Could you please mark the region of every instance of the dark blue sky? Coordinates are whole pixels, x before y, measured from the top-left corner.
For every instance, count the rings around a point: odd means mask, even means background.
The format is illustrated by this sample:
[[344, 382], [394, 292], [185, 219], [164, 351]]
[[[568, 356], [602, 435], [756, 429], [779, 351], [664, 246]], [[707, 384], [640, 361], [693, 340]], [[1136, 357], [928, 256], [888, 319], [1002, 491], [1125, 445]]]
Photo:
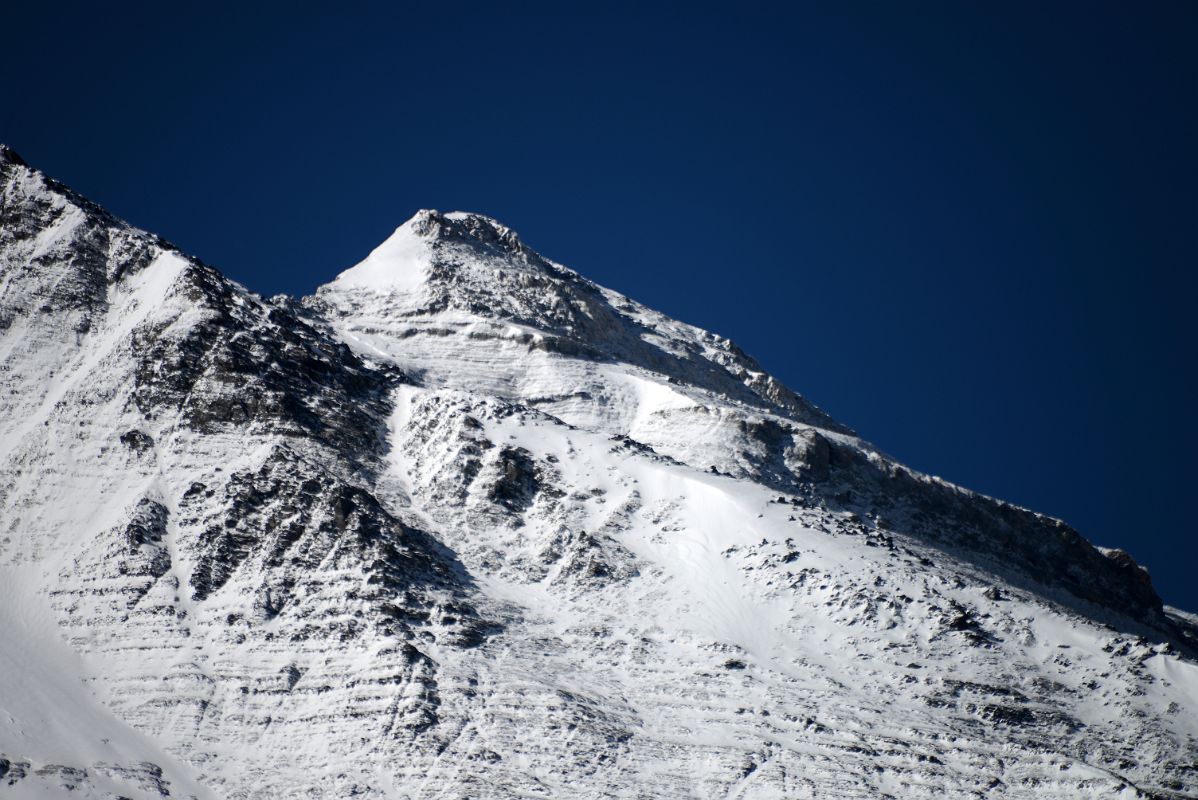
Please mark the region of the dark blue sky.
[[541, 252], [663, 311], [733, 338], [778, 376], [892, 454], [924, 471], [1065, 518], [1098, 544], [1122, 546], [1150, 568], [1165, 601], [1198, 611], [1198, 541], [1192, 512], [1198, 445], [1193, 392], [1198, 341], [1192, 329], [1198, 256], [1198, 3], [869, 3], [723, 8], [426, 3], [407, 6], [343, 3], [306, 11], [197, 4], [185, 11], [94, 3], [5, 10], [1, 50], [0, 138], [27, 159], [140, 226], [156, 231], [262, 293], [305, 293], [356, 261], [419, 207], [481, 211], [505, 221]]

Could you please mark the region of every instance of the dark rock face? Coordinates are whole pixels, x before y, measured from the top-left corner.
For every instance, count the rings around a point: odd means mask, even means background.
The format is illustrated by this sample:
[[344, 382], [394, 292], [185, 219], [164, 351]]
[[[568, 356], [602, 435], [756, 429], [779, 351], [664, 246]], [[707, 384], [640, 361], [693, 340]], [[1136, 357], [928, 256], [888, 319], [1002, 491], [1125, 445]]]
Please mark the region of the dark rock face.
[[[90, 330], [93, 323], [107, 308], [107, 287], [110, 280], [142, 270], [152, 258], [159, 238], [127, 227], [98, 207], [61, 185], [31, 170], [7, 147], [0, 157], [0, 254], [4, 257], [6, 288], [0, 295], [0, 332], [6, 331], [16, 318], [54, 320], [61, 336], [72, 342]], [[56, 229], [62, 233], [53, 242], [39, 243], [39, 235]]]
[[579, 583], [596, 586], [611, 586], [625, 582], [637, 575], [636, 559], [628, 550], [603, 533], [596, 534], [567, 532], [550, 544], [545, 553], [546, 562], [558, 564], [558, 571], [552, 580], [559, 584]]
[[120, 435], [120, 443], [138, 453], [144, 453], [150, 450], [154, 444], [153, 438], [141, 430], [136, 429], [132, 429]]
[[537, 468], [529, 451], [523, 448], [511, 448], [505, 447], [499, 451], [497, 464], [498, 478], [491, 486], [488, 495], [491, 500], [509, 511], [522, 512], [531, 506], [540, 488], [541, 482]]
[[202, 317], [179, 337], [169, 321], [143, 325], [134, 332], [133, 347], [138, 360], [136, 402], [147, 418], [176, 409], [190, 426], [203, 434], [257, 428], [312, 439], [355, 462], [369, 458], [379, 451], [389, 409], [388, 393], [395, 376], [367, 369], [345, 346], [331, 341], [288, 306], [273, 306], [243, 293], [208, 267], [192, 265], [177, 289]]
[[816, 491], [826, 505], [884, 517], [895, 530], [913, 535], [943, 547], [986, 557], [996, 568], [1019, 572], [1046, 586], [1058, 587], [1084, 601], [1123, 613], [1152, 624], [1161, 624], [1162, 602], [1144, 571], [1127, 556], [1110, 558], [1102, 555], [1070, 526], [1057, 520], [987, 497], [966, 493], [950, 485], [919, 478], [901, 466], [869, 460], [854, 450], [837, 445], [827, 462], [840, 464], [830, 469]]
[[27, 162], [9, 146], [4, 144], [0, 144], [0, 166], [10, 164], [16, 166], [27, 166]]
[[802, 504], [851, 513], [860, 518], [884, 520], [887, 528], [958, 555], [981, 560], [986, 567], [1068, 593], [1080, 601], [1127, 615], [1152, 626], [1163, 625], [1162, 604], [1146, 572], [1125, 553], [1102, 554], [1072, 528], [1060, 521], [920, 475], [860, 445], [781, 420], [766, 418], [737, 421], [737, 430], [743, 437], [734, 474], [803, 498]]
[[148, 579], [147, 585], [160, 578], [170, 569], [171, 557], [163, 543], [170, 513], [161, 503], [148, 499], [142, 499], [135, 508], [128, 523], [122, 533], [123, 542], [127, 548], [128, 559], [117, 559], [118, 570], [124, 575]]
[[738, 425], [754, 448], [742, 450], [744, 472], [765, 485], [805, 497], [803, 503], [852, 513], [860, 517], [884, 519], [888, 528], [955, 553], [985, 559], [986, 566], [1067, 592], [1083, 602], [1125, 614], [1151, 625], [1163, 625], [1162, 602], [1146, 572], [1128, 554], [1117, 551], [1103, 555], [1071, 527], [1061, 521], [919, 475], [856, 444], [839, 441], [811, 429], [768, 419]]
[[814, 431], [804, 431], [795, 437], [796, 455], [800, 467], [797, 476], [800, 480], [806, 480], [817, 483], [825, 481], [829, 478], [832, 461], [833, 448], [828, 439]]
[[16, 784], [27, 775], [29, 768], [29, 762], [25, 761], [13, 761], [0, 755], [0, 779], [5, 785], [12, 786]]
[[51, 590], [50, 595], [58, 601], [81, 626], [97, 624], [102, 620], [124, 618], [132, 609], [140, 608], [147, 594], [171, 570], [172, 560], [166, 542], [169, 510], [156, 500], [144, 497], [129, 509], [126, 522], [104, 531], [89, 548], [62, 573], [63, 579], [74, 575], [77, 568], [85, 567], [84, 577], [67, 588]]
[[[180, 507], [185, 525], [198, 529], [191, 581], [194, 600], [202, 601], [225, 585], [231, 576], [248, 564], [255, 581], [261, 580], [262, 611], [273, 618], [287, 606], [297, 586], [319, 570], [360, 569], [365, 584], [352, 591], [381, 608], [376, 623], [394, 633], [395, 621], [411, 624], [428, 620], [430, 602], [420, 597], [423, 589], [457, 592], [464, 577], [443, 548], [438, 548], [428, 535], [409, 527], [390, 515], [368, 491], [348, 484], [288, 448], [279, 447], [253, 472], [233, 473], [219, 491], [196, 485], [185, 495]], [[463, 616], [477, 616], [472, 610], [463, 610]]]

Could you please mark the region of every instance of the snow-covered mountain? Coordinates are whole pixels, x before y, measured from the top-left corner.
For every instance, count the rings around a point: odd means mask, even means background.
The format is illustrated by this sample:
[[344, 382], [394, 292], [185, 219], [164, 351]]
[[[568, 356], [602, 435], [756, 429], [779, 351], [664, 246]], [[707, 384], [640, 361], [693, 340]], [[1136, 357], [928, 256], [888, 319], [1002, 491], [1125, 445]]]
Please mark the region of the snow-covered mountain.
[[509, 229], [482, 215], [421, 211], [361, 262], [306, 299], [260, 298], [159, 238], [125, 224], [0, 148], [0, 797], [393, 798], [474, 797], [1198, 797], [1198, 617], [1163, 607], [1145, 572], [1121, 551], [1098, 551], [1066, 524], [906, 469], [785, 387], [728, 340], [663, 316], [536, 254]]

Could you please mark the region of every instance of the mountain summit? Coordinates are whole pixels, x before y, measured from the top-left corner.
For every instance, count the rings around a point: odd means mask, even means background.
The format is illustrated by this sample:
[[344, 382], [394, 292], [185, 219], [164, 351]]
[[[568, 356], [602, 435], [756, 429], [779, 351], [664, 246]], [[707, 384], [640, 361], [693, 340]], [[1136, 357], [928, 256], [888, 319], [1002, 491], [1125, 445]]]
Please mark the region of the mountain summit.
[[1196, 797], [1198, 781], [1198, 619], [1162, 605], [1145, 571], [1123, 552], [1097, 550], [1067, 524], [972, 492], [901, 466], [779, 382], [727, 339], [668, 318], [535, 253], [510, 229], [483, 215], [421, 211], [357, 264], [305, 299], [259, 297], [160, 239], [118, 220], [0, 147], [0, 659], [0, 789], [13, 797], [499, 797]]

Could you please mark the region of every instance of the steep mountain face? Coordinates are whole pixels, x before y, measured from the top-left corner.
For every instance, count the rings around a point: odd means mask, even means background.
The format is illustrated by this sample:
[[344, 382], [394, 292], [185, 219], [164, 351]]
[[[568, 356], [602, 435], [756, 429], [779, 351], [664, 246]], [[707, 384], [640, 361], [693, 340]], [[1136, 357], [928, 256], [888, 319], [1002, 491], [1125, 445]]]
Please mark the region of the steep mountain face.
[[1121, 551], [1099, 552], [1065, 524], [910, 471], [776, 381], [728, 340], [667, 318], [537, 255], [506, 227], [480, 215], [420, 212], [360, 263], [302, 301], [259, 298], [158, 238], [115, 219], [0, 148], [0, 794], [5, 796], [154, 797], [690, 797], [1198, 797], [1198, 641], [1194, 616], [1163, 607], [1145, 572]]

